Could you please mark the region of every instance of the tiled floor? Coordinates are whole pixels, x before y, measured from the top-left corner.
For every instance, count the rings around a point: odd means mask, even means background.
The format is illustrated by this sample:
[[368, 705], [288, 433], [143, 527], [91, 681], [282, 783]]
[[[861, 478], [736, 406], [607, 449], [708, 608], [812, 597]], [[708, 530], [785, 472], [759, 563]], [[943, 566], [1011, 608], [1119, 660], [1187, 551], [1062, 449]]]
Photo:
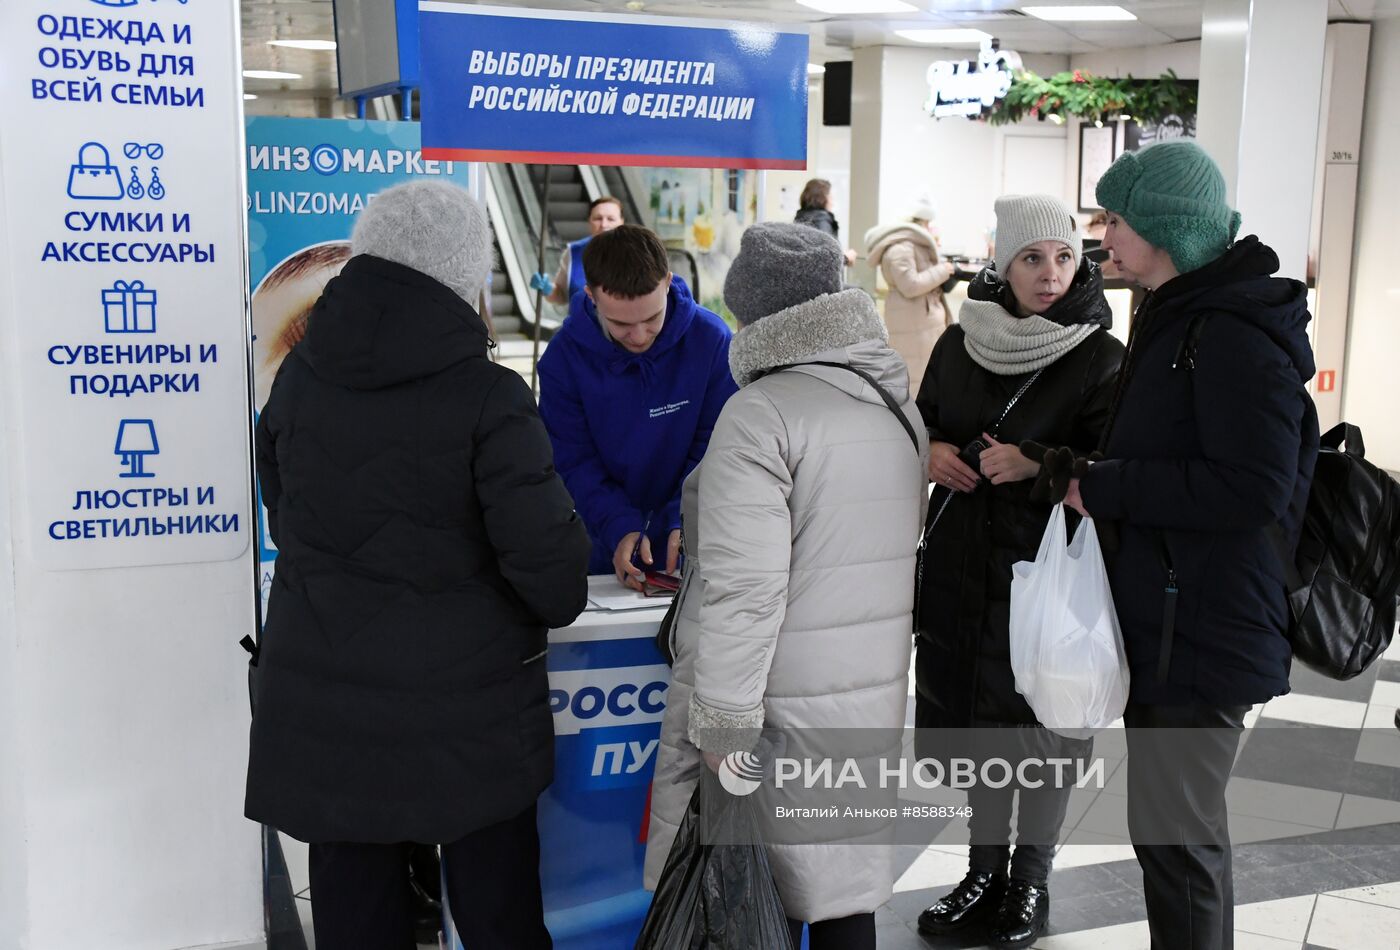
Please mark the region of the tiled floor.
[[[1400, 644], [1398, 640], [1383, 661], [1359, 679], [1341, 684], [1300, 668], [1293, 672], [1293, 692], [1252, 712], [1228, 794], [1231, 833], [1235, 842], [1236, 950], [1400, 950], [1400, 733], [1392, 723], [1400, 700]], [[1141, 893], [1141, 876], [1130, 845], [1120, 837], [1126, 800], [1125, 768], [1117, 767], [1101, 791], [1079, 790], [1072, 801], [1051, 881], [1052, 905], [1050, 932], [1034, 945], [1040, 950], [1147, 950], [1150, 944]], [[930, 849], [910, 849], [894, 898], [877, 915], [880, 950], [977, 947], [976, 942], [937, 942], [916, 933], [917, 914], [960, 879], [966, 868], [966, 851], [951, 828]]]
[[[1400, 700], [1400, 643], [1398, 639], [1384, 660], [1359, 679], [1341, 684], [1300, 668], [1293, 672], [1293, 692], [1251, 712], [1228, 794], [1231, 831], [1235, 842], [1236, 950], [1400, 950], [1400, 733], [1392, 723]], [[1127, 768], [1113, 750], [1121, 748], [1121, 735], [1103, 735], [1096, 750], [1110, 758], [1104, 789], [1077, 789], [1071, 801], [1051, 881], [1052, 905], [1050, 932], [1034, 945], [1039, 950], [1147, 950], [1150, 944], [1143, 905], [1141, 875], [1131, 847], [1123, 836]], [[916, 933], [917, 914], [958, 881], [967, 868], [966, 821], [954, 821], [929, 846], [902, 847], [894, 898], [876, 914], [880, 950], [978, 947], [975, 942], [935, 942]], [[294, 887], [305, 895], [305, 848], [285, 838]], [[942, 789], [917, 794], [933, 803], [958, 801], [957, 794]], [[298, 900], [304, 919], [309, 921], [309, 904]]]

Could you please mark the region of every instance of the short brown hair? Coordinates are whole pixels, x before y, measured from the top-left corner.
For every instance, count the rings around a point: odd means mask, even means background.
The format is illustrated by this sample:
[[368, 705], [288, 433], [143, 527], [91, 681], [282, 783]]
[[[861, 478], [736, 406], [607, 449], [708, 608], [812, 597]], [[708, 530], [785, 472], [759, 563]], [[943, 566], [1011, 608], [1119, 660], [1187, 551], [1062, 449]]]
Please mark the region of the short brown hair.
[[620, 216], [625, 216], [622, 202], [619, 198], [609, 195], [604, 195], [590, 202], [588, 210], [590, 218], [593, 210], [600, 205], [610, 203], [615, 204], [618, 208]]
[[800, 197], [800, 208], [805, 209], [813, 208], [824, 209], [832, 187], [830, 181], [818, 178], [813, 178], [806, 183]]
[[657, 235], [647, 228], [624, 224], [591, 238], [583, 250], [583, 265], [588, 286], [619, 298], [634, 299], [655, 291], [671, 272], [667, 251]]

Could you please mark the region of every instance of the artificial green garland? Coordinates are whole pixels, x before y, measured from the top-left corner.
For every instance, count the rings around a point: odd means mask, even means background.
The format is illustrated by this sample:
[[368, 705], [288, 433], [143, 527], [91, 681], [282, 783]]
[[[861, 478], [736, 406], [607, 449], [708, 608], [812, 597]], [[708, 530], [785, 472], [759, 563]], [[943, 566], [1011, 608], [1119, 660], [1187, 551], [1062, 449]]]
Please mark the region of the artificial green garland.
[[1171, 115], [1194, 115], [1197, 104], [1197, 91], [1194, 85], [1182, 81], [1170, 70], [1155, 80], [1140, 80], [1129, 76], [1120, 80], [1097, 76], [1077, 70], [1043, 78], [1029, 71], [1018, 71], [1006, 96], [997, 102], [985, 116], [992, 125], [1012, 123], [1028, 118], [1078, 117], [1088, 122], [1128, 116], [1140, 122], [1156, 123]]

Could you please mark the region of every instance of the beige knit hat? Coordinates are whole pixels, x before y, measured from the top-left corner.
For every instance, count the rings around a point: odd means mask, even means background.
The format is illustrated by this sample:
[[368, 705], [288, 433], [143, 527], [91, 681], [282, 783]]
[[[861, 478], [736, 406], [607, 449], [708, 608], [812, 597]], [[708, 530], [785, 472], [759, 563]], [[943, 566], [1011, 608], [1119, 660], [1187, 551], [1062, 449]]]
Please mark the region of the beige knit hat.
[[1079, 266], [1082, 250], [1082, 235], [1073, 214], [1061, 200], [1050, 195], [1037, 194], [1033, 195], [1009, 195], [998, 198], [994, 205], [996, 217], [995, 260], [997, 275], [1004, 279], [1011, 263], [1020, 251], [1029, 245], [1048, 240], [1060, 242], [1068, 246], [1073, 253], [1075, 268]]

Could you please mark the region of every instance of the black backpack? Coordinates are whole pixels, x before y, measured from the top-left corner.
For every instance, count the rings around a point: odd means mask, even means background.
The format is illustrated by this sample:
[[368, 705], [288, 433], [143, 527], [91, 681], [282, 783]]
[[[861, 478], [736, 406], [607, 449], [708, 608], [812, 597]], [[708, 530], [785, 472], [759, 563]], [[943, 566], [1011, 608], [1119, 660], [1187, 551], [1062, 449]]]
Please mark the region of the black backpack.
[[1342, 422], [1323, 436], [1297, 547], [1291, 559], [1285, 558], [1290, 619], [1289, 637], [1296, 658], [1323, 675], [1342, 681], [1358, 676], [1386, 651], [1394, 633], [1397, 617], [1397, 596], [1400, 592], [1400, 483], [1364, 458], [1364, 443], [1358, 427]]

